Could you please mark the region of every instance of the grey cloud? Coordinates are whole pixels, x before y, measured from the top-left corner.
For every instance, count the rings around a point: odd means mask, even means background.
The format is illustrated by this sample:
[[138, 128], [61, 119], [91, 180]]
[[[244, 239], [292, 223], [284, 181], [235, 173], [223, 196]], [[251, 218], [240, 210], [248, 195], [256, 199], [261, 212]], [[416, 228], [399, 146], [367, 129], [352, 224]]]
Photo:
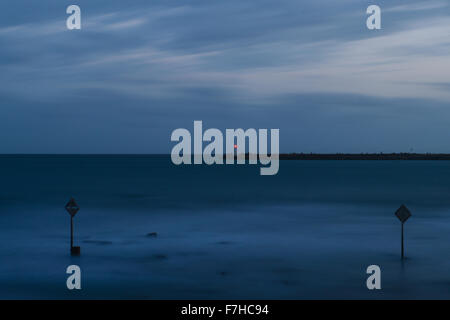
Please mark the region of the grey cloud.
[[[238, 0], [222, 1], [131, 1], [80, 1], [84, 28], [80, 31], [65, 30], [65, 6], [48, 0], [44, 9], [36, 3], [28, 4], [32, 14], [23, 11], [24, 1], [18, 0], [10, 6], [0, 5], [6, 16], [0, 23], [0, 68], [0, 94], [2, 101], [2, 122], [2, 152], [37, 150], [66, 152], [65, 141], [69, 141], [77, 153], [98, 150], [104, 152], [168, 152], [167, 136], [173, 128], [190, 125], [195, 119], [203, 119], [212, 127], [280, 127], [285, 133], [282, 144], [284, 151], [395, 150], [416, 141], [418, 148], [437, 150], [445, 145], [439, 137], [445, 133], [442, 121], [447, 115], [446, 106], [450, 99], [448, 83], [450, 21], [448, 7], [439, 1], [428, 2], [425, 7], [422, 1], [379, 1], [383, 11], [383, 30], [374, 33], [365, 28], [365, 10], [370, 1], [333, 1], [263, 0], [256, 2]], [[413, 131], [432, 123], [433, 127], [424, 135]], [[66, 118], [75, 122], [63, 124]], [[77, 124], [84, 129], [77, 131]]]

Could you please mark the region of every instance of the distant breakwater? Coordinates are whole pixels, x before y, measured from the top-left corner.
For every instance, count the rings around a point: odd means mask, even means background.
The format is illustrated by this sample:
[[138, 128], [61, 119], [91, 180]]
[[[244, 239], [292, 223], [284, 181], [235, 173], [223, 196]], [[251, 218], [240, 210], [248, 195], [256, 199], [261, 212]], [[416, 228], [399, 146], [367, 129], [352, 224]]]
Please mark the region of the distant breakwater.
[[295, 153], [288, 154], [280, 154], [280, 160], [450, 160], [450, 154], [419, 153], [372, 153], [350, 154], [341, 154], [337, 153], [333, 154]]

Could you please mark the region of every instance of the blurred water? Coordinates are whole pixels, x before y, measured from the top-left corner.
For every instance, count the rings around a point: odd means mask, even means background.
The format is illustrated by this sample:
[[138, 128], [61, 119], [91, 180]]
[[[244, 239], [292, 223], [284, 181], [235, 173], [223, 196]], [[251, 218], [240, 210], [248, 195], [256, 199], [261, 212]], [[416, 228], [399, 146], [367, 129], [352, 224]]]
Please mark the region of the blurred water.
[[[82, 156], [20, 156], [0, 158], [0, 298], [52, 298], [61, 299], [84, 298], [148, 298], [152, 299], [175, 298], [251, 298], [295, 299], [334, 298], [380, 299], [385, 298], [450, 298], [450, 249], [450, 161], [282, 161], [278, 176], [259, 176], [259, 166], [174, 166], [166, 156], [112, 156], [104, 157]], [[75, 218], [75, 244], [81, 246], [82, 257], [69, 257], [69, 216], [63, 207], [72, 195], [82, 208]], [[400, 262], [400, 223], [393, 214], [402, 202], [408, 206], [414, 216], [405, 224], [406, 261]], [[67, 291], [65, 268], [71, 264], [78, 264], [82, 270], [82, 291]], [[366, 267], [372, 264], [380, 265], [382, 272], [382, 291], [366, 290]], [[149, 232], [158, 232], [157, 238], [145, 237]]]

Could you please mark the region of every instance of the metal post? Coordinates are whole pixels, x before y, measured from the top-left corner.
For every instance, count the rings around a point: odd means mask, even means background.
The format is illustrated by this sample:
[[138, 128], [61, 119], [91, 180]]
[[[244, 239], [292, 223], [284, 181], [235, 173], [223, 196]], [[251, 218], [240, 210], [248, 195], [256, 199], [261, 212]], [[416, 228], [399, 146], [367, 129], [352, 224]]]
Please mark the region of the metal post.
[[75, 200], [71, 198], [65, 207], [66, 211], [70, 214], [71, 218], [70, 223], [70, 251], [72, 256], [79, 256], [80, 254], [80, 247], [78, 246], [73, 247], [73, 218], [79, 210], [80, 209], [78, 205]]
[[411, 213], [407, 207], [403, 204], [399, 207], [395, 213], [395, 214], [400, 221], [401, 223], [401, 258], [403, 261], [404, 257], [404, 223], [411, 217]]
[[404, 259], [404, 223], [402, 223], [401, 226], [401, 258]]
[[72, 251], [73, 245], [73, 217], [71, 217], [71, 244], [70, 242], [71, 249]]

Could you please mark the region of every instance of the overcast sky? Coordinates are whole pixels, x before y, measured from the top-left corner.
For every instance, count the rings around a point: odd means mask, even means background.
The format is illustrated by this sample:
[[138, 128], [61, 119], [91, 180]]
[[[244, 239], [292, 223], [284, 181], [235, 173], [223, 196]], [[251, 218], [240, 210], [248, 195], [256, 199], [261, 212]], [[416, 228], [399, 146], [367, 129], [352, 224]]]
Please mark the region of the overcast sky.
[[[450, 1], [382, 0], [251, 0], [134, 0], [58, 1], [2, 0], [0, 6], [0, 153], [169, 153], [174, 144], [170, 142], [171, 131], [181, 127], [192, 130], [194, 120], [203, 120], [204, 128], [279, 128], [281, 152], [396, 152], [413, 150], [417, 152], [450, 152]], [[371, 31], [366, 28], [366, 9], [373, 3], [382, 8], [382, 30]], [[66, 29], [66, 8], [71, 4], [80, 5], [82, 12], [82, 30]]]

